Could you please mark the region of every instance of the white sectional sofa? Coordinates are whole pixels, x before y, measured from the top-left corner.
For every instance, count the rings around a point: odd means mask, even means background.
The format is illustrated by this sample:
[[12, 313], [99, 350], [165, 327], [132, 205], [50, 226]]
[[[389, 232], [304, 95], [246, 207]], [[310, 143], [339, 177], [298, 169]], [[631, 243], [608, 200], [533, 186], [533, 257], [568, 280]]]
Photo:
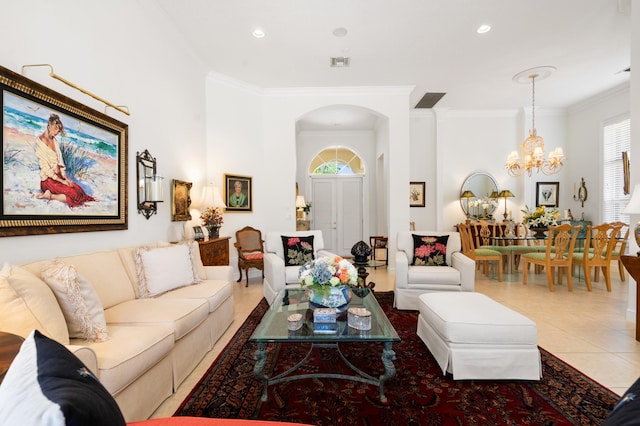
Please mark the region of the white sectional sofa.
[[[141, 420], [149, 417], [165, 399], [169, 397], [202, 359], [233, 321], [234, 311], [232, 268], [228, 266], [203, 267], [196, 243], [184, 243], [189, 249], [189, 258], [192, 262], [194, 280], [152, 296], [142, 294], [141, 279], [151, 264], [140, 262], [140, 251], [148, 253], [163, 249], [170, 254], [176, 245], [162, 244], [152, 247], [130, 248], [76, 255], [57, 259], [65, 265], [72, 265], [80, 276], [94, 288], [103, 309], [108, 336], [106, 341], [91, 341], [69, 337], [65, 317], [52, 289], [42, 278], [43, 267], [52, 263], [53, 259], [34, 262], [18, 266], [5, 264], [0, 279], [0, 330], [26, 337], [33, 328], [37, 328], [44, 334], [64, 344], [85, 363], [115, 398], [127, 421]], [[153, 273], [161, 279], [174, 273], [177, 266], [171, 261], [156, 262]]]

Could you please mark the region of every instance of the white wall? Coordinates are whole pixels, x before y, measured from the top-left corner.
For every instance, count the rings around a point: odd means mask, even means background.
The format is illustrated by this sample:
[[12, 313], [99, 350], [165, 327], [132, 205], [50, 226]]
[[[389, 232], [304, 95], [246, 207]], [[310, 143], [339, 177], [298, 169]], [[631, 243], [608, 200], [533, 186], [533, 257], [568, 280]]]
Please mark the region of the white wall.
[[411, 139], [410, 154], [411, 162], [410, 181], [425, 182], [425, 207], [411, 207], [410, 212], [410, 220], [415, 222], [416, 230], [435, 230], [438, 207], [438, 200], [437, 196], [439, 187], [437, 182], [436, 151], [436, 133], [435, 116], [432, 110], [416, 110], [411, 113]]
[[[107, 114], [129, 125], [128, 169], [129, 175], [128, 230], [117, 231], [12, 237], [0, 238], [1, 261], [18, 262], [155, 241], [181, 238], [182, 222], [170, 222], [170, 192], [171, 178], [197, 183], [204, 179], [205, 163], [203, 154], [205, 137], [205, 69], [183, 42], [166, 18], [150, 0], [117, 0], [105, 2], [29, 0], [3, 3], [0, 31], [0, 65], [19, 73], [23, 64], [50, 63], [57, 74], [115, 104], [128, 106], [131, 112], [130, 117], [109, 108]], [[158, 173], [165, 177], [165, 202], [160, 204], [158, 214], [147, 220], [136, 212], [135, 154], [145, 149], [158, 159]], [[29, 68], [25, 76], [101, 112], [105, 109], [103, 104], [49, 77], [47, 68]]]
[[[585, 218], [595, 224], [602, 222], [602, 192], [601, 183], [603, 178], [601, 168], [603, 152], [602, 153], [603, 136], [602, 127], [604, 122], [624, 114], [629, 114], [630, 87], [628, 83], [569, 108], [567, 121], [569, 148], [572, 156], [567, 165], [567, 190], [561, 193], [562, 198], [570, 207], [576, 218], [584, 211]], [[578, 184], [583, 176], [589, 193], [583, 209], [579, 202], [573, 200], [573, 185]]]

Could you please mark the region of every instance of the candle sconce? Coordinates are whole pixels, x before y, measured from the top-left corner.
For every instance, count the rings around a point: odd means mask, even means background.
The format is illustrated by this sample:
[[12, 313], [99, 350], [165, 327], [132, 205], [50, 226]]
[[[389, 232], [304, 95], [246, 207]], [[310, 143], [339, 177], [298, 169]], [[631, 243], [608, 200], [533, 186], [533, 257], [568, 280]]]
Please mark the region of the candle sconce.
[[157, 202], [163, 202], [163, 177], [156, 175], [156, 160], [146, 149], [144, 152], [136, 154], [136, 162], [137, 166], [136, 175], [138, 187], [137, 194], [137, 201], [138, 213], [143, 214], [147, 220], [152, 215], [157, 213]]
[[586, 185], [584, 178], [581, 178], [581, 182], [576, 196], [575, 189], [575, 185], [574, 187], [574, 191], [573, 200], [579, 202], [581, 202], [581, 207], [584, 207], [584, 203], [587, 199], [588, 195], [588, 193]]

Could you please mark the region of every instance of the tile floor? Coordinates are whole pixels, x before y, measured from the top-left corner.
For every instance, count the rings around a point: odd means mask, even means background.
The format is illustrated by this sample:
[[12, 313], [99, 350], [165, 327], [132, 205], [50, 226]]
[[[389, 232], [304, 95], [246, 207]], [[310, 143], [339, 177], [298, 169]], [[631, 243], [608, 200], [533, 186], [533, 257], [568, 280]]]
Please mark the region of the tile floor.
[[[616, 393], [621, 394], [640, 376], [640, 342], [635, 340], [635, 324], [625, 320], [629, 281], [620, 281], [616, 265], [612, 270], [612, 293], [607, 292], [602, 277], [599, 283], [593, 283], [593, 292], [587, 292], [583, 279], [574, 276], [573, 290], [570, 294], [566, 288], [566, 280], [563, 286], [557, 286], [553, 293], [549, 292], [544, 274], [529, 274], [528, 286], [521, 285], [520, 274], [506, 275], [502, 283], [493, 278], [488, 278], [480, 272], [476, 272], [476, 291], [480, 292], [534, 320], [537, 324], [539, 336], [539, 346], [549, 351]], [[153, 417], [171, 416], [204, 374], [263, 296], [260, 276], [251, 276], [248, 289], [240, 282], [234, 286], [236, 310], [234, 322], [224, 335], [174, 394], [154, 413]], [[370, 271], [369, 281], [376, 282], [376, 291], [391, 291], [394, 286], [394, 277], [382, 268]]]

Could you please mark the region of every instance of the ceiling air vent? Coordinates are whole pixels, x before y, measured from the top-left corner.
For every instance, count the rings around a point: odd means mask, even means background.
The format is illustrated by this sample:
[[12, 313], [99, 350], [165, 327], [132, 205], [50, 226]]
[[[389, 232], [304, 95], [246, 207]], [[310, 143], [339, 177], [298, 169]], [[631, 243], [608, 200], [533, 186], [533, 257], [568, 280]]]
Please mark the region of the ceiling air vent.
[[350, 63], [350, 58], [348, 57], [331, 57], [330, 67], [348, 67]]
[[422, 108], [428, 109], [429, 108], [433, 108], [446, 93], [425, 93], [421, 100], [416, 104], [415, 109]]

